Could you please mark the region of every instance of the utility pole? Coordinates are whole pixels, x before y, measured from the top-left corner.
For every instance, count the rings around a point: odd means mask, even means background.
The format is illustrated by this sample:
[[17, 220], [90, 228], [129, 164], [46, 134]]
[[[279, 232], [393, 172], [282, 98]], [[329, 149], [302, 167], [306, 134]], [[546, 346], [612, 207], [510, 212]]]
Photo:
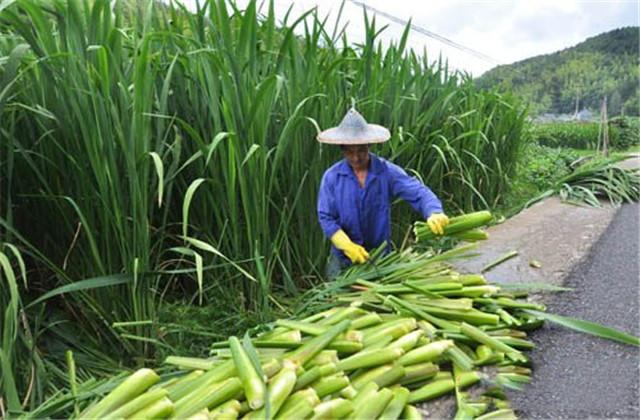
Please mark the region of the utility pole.
[[601, 116], [599, 133], [598, 140], [598, 150], [601, 150], [604, 156], [608, 158], [609, 150], [609, 133], [608, 129], [607, 106], [607, 98], [606, 95], [603, 99], [601, 107]]

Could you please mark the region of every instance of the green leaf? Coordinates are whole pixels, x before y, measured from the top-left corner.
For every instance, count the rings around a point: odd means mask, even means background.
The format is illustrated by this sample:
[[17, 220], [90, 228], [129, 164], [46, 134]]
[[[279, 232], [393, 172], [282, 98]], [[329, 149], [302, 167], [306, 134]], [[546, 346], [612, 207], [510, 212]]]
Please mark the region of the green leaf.
[[203, 241], [194, 238], [188, 237], [183, 238], [189, 243], [197, 248], [214, 254], [222, 258], [233, 266], [248, 278], [253, 281], [257, 281], [254, 276], [253, 276], [241, 267], [235, 262], [227, 257], [221, 252], [217, 249], [211, 245]]
[[112, 286], [129, 283], [133, 281], [133, 277], [129, 274], [116, 274], [112, 275], [102, 276], [83, 280], [62, 286], [48, 292], [38, 298], [27, 305], [26, 308], [28, 308], [36, 305], [55, 296], [61, 295], [61, 294]]
[[595, 336], [635, 346], [640, 346], [640, 338], [626, 333], [611, 327], [589, 321], [563, 316], [532, 310], [523, 310], [526, 312], [536, 316], [573, 330]]
[[158, 206], [161, 207], [162, 203], [163, 194], [164, 180], [164, 167], [161, 159], [157, 152], [149, 152], [149, 155], [152, 157], [158, 179]]
[[558, 292], [571, 291], [574, 289], [564, 287], [556, 286], [544, 283], [532, 282], [526, 283], [501, 283], [499, 287], [503, 290], [512, 290], [543, 291]]
[[204, 178], [198, 178], [191, 183], [188, 188], [184, 198], [182, 210], [183, 215], [182, 220], [182, 228], [183, 237], [187, 237], [188, 224], [189, 214], [189, 210], [192, 199], [197, 189], [205, 180]]

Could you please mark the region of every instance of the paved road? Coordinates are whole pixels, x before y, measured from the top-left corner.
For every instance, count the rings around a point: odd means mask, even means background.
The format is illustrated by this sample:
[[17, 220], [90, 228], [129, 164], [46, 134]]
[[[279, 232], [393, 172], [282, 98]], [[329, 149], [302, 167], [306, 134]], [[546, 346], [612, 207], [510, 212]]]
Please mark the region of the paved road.
[[[579, 419], [640, 418], [640, 349], [577, 333], [548, 324], [532, 336], [538, 347], [529, 354], [534, 364], [533, 383], [522, 392], [510, 394], [513, 404], [521, 418], [564, 418]], [[548, 300], [548, 312], [590, 320], [612, 326], [640, 336], [639, 291], [640, 274], [639, 223], [640, 206], [636, 204], [622, 206], [601, 238], [594, 245], [588, 257], [571, 272], [564, 285], [576, 289], [566, 294], [559, 294]]]

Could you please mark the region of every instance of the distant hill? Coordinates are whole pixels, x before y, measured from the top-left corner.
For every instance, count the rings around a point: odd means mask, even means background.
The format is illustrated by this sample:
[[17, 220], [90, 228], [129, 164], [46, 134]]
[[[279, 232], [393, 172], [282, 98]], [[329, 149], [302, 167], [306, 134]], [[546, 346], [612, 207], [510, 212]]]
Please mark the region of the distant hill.
[[577, 45], [554, 53], [534, 57], [508, 65], [499, 66], [485, 73], [476, 80], [478, 86], [486, 88], [496, 87], [512, 91], [530, 103], [530, 110], [533, 115], [545, 113], [572, 114], [577, 110], [588, 109], [599, 113], [602, 97], [607, 96], [609, 115], [640, 115], [640, 69], [639, 65], [640, 27], [624, 27], [592, 37]]

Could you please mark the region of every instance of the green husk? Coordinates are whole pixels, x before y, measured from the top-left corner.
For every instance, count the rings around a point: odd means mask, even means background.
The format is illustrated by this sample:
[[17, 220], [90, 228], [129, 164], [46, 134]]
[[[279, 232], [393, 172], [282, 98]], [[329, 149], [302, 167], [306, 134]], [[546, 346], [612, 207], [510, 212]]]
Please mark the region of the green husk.
[[371, 382], [366, 384], [361, 388], [353, 399], [354, 407], [359, 406], [362, 402], [367, 401], [378, 391], [379, 387], [375, 382]]
[[371, 399], [365, 401], [361, 401], [358, 405], [354, 403], [354, 409], [353, 418], [358, 419], [375, 419], [379, 417], [393, 397], [393, 393], [389, 388], [384, 388], [379, 391], [375, 392]]
[[164, 363], [176, 366], [182, 369], [193, 370], [202, 370], [207, 371], [212, 369], [221, 363], [220, 361], [204, 359], [201, 358], [189, 357], [169, 356], [165, 359]]
[[380, 419], [387, 420], [394, 420], [398, 419], [406, 405], [410, 394], [410, 391], [406, 388], [402, 387], [398, 387], [393, 390], [393, 397], [384, 410], [380, 415]]
[[388, 349], [362, 351], [347, 358], [340, 361], [337, 365], [337, 369], [340, 371], [349, 371], [361, 368], [377, 366], [396, 360], [399, 357], [404, 354], [404, 350], [401, 348], [386, 348]]
[[325, 348], [337, 336], [348, 329], [350, 325], [350, 321], [345, 319], [330, 328], [324, 333], [308, 341], [299, 348], [288, 355], [286, 359], [293, 362], [298, 366], [302, 366], [309, 360]]
[[[436, 378], [436, 379], [416, 390], [411, 392], [409, 399], [410, 403], [429, 401], [454, 390], [456, 384], [451, 376], [441, 379]], [[480, 380], [479, 372], [471, 371], [462, 372], [456, 377], [458, 388], [463, 389], [475, 383]]]
[[135, 419], [159, 419], [166, 418], [170, 416], [174, 413], [174, 406], [173, 402], [166, 397], [161, 398], [163, 399], [158, 400], [144, 408], [136, 412], [129, 417]]
[[241, 408], [241, 404], [237, 399], [232, 399], [218, 406], [210, 411], [209, 418], [211, 420], [231, 420], [235, 419], [239, 416]]
[[402, 416], [403, 420], [422, 420], [422, 416], [419, 411], [415, 406], [411, 405], [407, 405], [404, 410]]
[[335, 363], [330, 363], [320, 366], [315, 366], [298, 377], [294, 389], [296, 391], [304, 388], [308, 385], [314, 382], [320, 378], [333, 374], [337, 371]]
[[[285, 402], [287, 398], [293, 390], [296, 382], [296, 364], [286, 360], [281, 370], [277, 375], [273, 377], [268, 386], [268, 396], [270, 412], [269, 413], [271, 417], [277, 416], [278, 412]], [[247, 420], [252, 419], [261, 419], [265, 418], [266, 412], [264, 407], [259, 410], [251, 412], [247, 416]]]
[[312, 414], [315, 406], [307, 400], [299, 400], [285, 409], [285, 406], [274, 420], [304, 419], [308, 417]]
[[343, 388], [340, 392], [340, 396], [347, 399], [352, 400], [357, 396], [358, 392], [352, 385], [348, 385], [347, 387]]
[[393, 368], [393, 364], [386, 364], [372, 369], [368, 369], [364, 370], [353, 377], [351, 381], [351, 385], [357, 390], [361, 389], [370, 382], [374, 382], [376, 377], [377, 377]]
[[423, 336], [424, 332], [418, 329], [409, 333], [404, 335], [393, 342], [388, 346], [391, 348], [402, 348], [405, 353], [409, 351], [415, 347], [418, 342], [419, 338]]
[[515, 413], [512, 409], [501, 409], [479, 416], [474, 420], [517, 420], [518, 418]]
[[175, 402], [175, 417], [187, 417], [196, 413], [204, 408], [214, 407], [230, 399], [236, 399], [241, 396], [243, 387], [240, 379], [233, 377], [212, 386], [207, 387], [189, 395]]
[[499, 341], [477, 328], [465, 323], [461, 323], [461, 332], [477, 342], [487, 345], [496, 351], [505, 353], [510, 359], [518, 361], [526, 361], [526, 357], [522, 353], [506, 344]]
[[313, 388], [309, 388], [296, 392], [290, 396], [282, 407], [276, 419], [280, 419], [285, 420], [293, 418], [305, 418], [312, 413], [315, 406], [320, 403], [320, 398]]
[[337, 398], [320, 404], [315, 407], [313, 411], [313, 415], [311, 416], [311, 420], [330, 420], [343, 418], [349, 415], [353, 410], [353, 404], [351, 401], [341, 398]]
[[173, 401], [178, 401], [186, 396], [197, 392], [203, 387], [211, 385], [232, 377], [236, 374], [236, 370], [233, 360], [229, 360], [211, 370], [210, 370], [191, 381], [187, 382], [182, 386], [173, 388], [169, 391], [168, 398]]
[[132, 400], [142, 393], [151, 386], [161, 379], [153, 370], [146, 368], [142, 368], [132, 374], [106, 396], [93, 406], [88, 408], [82, 415], [82, 417], [93, 418], [103, 417], [113, 410], [123, 405]]
[[233, 336], [229, 338], [229, 345], [238, 376], [242, 382], [245, 395], [250, 407], [254, 410], [261, 408], [265, 402], [265, 398], [266, 386], [264, 382], [265, 378], [261, 378], [248, 355], [246, 353], [237, 337]]
[[167, 396], [168, 393], [166, 389], [161, 388], [157, 388], [142, 394], [116, 409], [116, 410], [109, 413], [104, 416], [104, 420], [113, 419], [125, 418], [129, 417], [134, 413], [141, 410], [146, 407]]
[[280, 320], [280, 319], [276, 321], [276, 325], [288, 328], [294, 330], [298, 330], [306, 334], [317, 336], [323, 334], [329, 328], [315, 324], [292, 320]]
[[318, 353], [315, 357], [305, 364], [305, 369], [309, 369], [318, 366], [325, 365], [329, 363], [337, 364], [339, 362], [337, 350], [323, 350]]
[[434, 360], [449, 348], [453, 346], [454, 342], [451, 340], [439, 340], [441, 341], [436, 341], [417, 348], [401, 356], [397, 361], [400, 365], [410, 365], [419, 363], [430, 362]]
[[425, 380], [432, 378], [439, 372], [439, 366], [436, 364], [427, 362], [425, 363], [421, 363], [404, 366], [405, 375], [403, 377], [400, 382], [402, 385], [406, 385]]
[[341, 373], [339, 373], [334, 375], [323, 377], [319, 379], [312, 384], [311, 388], [315, 390], [318, 396], [321, 398], [339, 391], [349, 385], [349, 379]]
[[[451, 218], [448, 225], [443, 228], [444, 236], [449, 236], [460, 232], [467, 231], [478, 228], [487, 224], [492, 220], [492, 216], [490, 212], [486, 211], [481, 211], [479, 212], [471, 213]], [[414, 225], [414, 233], [418, 242], [436, 238], [440, 236], [433, 233], [426, 222], [416, 222]]]
[[210, 416], [210, 413], [208, 409], [204, 408], [198, 412], [193, 415], [186, 418], [186, 420], [209, 420]]
[[377, 312], [372, 312], [367, 314], [353, 320], [351, 324], [351, 328], [355, 330], [360, 330], [364, 328], [379, 324], [383, 321]]
[[171, 392], [176, 388], [184, 386], [189, 383], [195, 380], [204, 374], [204, 371], [200, 370], [195, 370], [183, 376], [178, 378], [174, 378], [175, 380], [169, 383], [161, 383], [157, 385], [165, 389], [169, 392]]

